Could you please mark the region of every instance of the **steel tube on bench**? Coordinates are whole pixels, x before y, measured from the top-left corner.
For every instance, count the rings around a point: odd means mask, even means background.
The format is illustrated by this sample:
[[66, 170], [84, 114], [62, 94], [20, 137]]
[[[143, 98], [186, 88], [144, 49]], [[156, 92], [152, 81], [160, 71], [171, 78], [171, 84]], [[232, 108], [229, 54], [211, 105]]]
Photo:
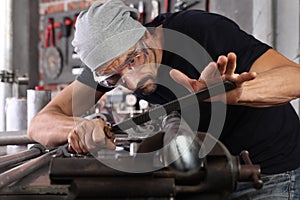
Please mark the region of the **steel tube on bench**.
[[10, 155], [7, 155], [0, 157], [0, 169], [16, 164], [22, 162], [36, 157], [42, 154], [44, 150], [42, 149], [45, 148], [40, 145], [36, 145], [34, 146], [28, 150], [22, 151], [22, 152]]
[[30, 139], [29, 138], [26, 133], [26, 131], [8, 131], [4, 132], [0, 132], [0, 146], [13, 145], [18, 145], [29, 144], [36, 143]]
[[0, 174], [0, 189], [7, 186], [12, 183], [24, 177], [38, 169], [44, 165], [50, 162], [52, 155], [54, 155], [57, 151], [58, 150], [54, 150], [49, 152], [31, 160], [25, 163], [11, 169]]

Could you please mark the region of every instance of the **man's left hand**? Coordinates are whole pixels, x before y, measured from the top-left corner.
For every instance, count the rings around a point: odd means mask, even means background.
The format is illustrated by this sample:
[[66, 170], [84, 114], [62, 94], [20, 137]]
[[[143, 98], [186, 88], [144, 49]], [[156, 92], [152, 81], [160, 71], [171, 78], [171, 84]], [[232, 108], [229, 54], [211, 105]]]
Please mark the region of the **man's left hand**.
[[228, 104], [238, 104], [241, 95], [243, 90], [243, 83], [253, 79], [257, 76], [255, 72], [246, 72], [239, 74], [234, 73], [236, 68], [236, 62], [237, 58], [235, 53], [230, 53], [226, 56], [219, 56], [217, 62], [212, 62], [208, 64], [202, 72], [200, 77], [198, 80], [194, 79], [191, 79], [187, 76], [181, 72], [175, 69], [171, 70], [170, 75], [176, 82], [186, 87], [189, 91], [194, 92], [199, 91], [206, 88], [211, 85], [226, 80], [230, 81], [236, 84], [236, 88], [233, 90], [226, 93], [226, 99], [224, 95], [219, 95], [210, 99], [210, 101], [222, 101]]

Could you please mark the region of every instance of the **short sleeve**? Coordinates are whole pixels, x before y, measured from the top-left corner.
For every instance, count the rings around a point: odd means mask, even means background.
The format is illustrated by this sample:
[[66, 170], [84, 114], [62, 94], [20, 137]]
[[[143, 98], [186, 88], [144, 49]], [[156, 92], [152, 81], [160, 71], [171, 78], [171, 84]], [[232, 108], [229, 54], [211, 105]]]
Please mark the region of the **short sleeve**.
[[271, 47], [256, 39], [256, 38], [242, 30], [240, 28], [235, 22], [221, 15], [197, 10], [189, 10], [191, 11], [180, 12], [168, 18], [165, 24], [173, 29], [189, 36], [202, 45], [214, 61], [216, 61], [220, 55], [226, 55], [230, 52], [233, 52], [237, 54], [237, 73], [248, 71], [256, 59], [259, 57]]
[[271, 47], [267, 45], [258, 40], [253, 36], [247, 33], [240, 29], [238, 25], [229, 19], [224, 17], [220, 17], [207, 31], [206, 35], [206, 39], [204, 42], [207, 47], [208, 51], [212, 56], [215, 61], [221, 55], [226, 55], [230, 52], [236, 53], [237, 57], [237, 67], [236, 72], [241, 73], [247, 71], [249, 71], [252, 65], [255, 61], [257, 59]]

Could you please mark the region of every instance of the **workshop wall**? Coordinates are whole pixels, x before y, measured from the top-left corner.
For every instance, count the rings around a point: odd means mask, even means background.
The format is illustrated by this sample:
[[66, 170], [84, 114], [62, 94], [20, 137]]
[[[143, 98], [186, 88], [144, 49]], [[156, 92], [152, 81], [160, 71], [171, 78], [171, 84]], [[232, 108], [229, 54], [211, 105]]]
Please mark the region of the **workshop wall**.
[[[40, 0], [39, 10], [41, 18], [40, 19], [40, 39], [41, 37], [40, 47], [39, 70], [41, 75], [40, 77], [41, 85], [47, 84], [47, 85], [68, 83], [74, 80], [77, 72], [81, 65], [80, 61], [73, 52], [73, 48], [71, 44], [73, 36], [74, 30], [72, 26], [69, 36], [62, 36], [62, 24], [64, 24], [64, 18], [67, 17], [71, 20], [71, 26], [74, 25], [75, 15], [80, 11], [90, 6], [95, 0]], [[155, 15], [155, 13], [172, 12], [182, 9], [188, 4], [188, 9], [200, 9], [222, 14], [232, 19], [239, 24], [242, 29], [249, 33], [253, 33], [262, 37], [261, 35], [268, 35], [268, 41], [264, 41], [270, 44], [272, 40], [269, 33], [264, 32], [260, 35], [261, 27], [258, 32], [254, 27], [254, 21], [257, 17], [253, 12], [254, 6], [252, 0], [236, 1], [238, 0], [226, 0], [226, 2], [218, 0], [123, 0], [127, 4], [133, 6], [138, 9], [141, 8], [140, 3], [144, 3], [142, 7], [143, 17], [142, 23], [148, 23]], [[54, 18], [54, 23], [53, 21], [55, 40], [55, 50], [49, 51], [48, 50], [46, 42], [47, 28], [49, 18]], [[155, 12], [154, 6], [157, 6], [157, 11]], [[267, 25], [272, 23], [268, 23], [263, 27], [270, 27]], [[104, 2], [107, 0], [101, 0]]]
[[40, 18], [39, 33], [40, 37], [39, 60], [40, 85], [44, 85], [52, 90], [57, 90], [57, 86], [70, 83], [75, 79], [76, 75], [71, 71], [75, 68], [79, 68], [81, 64], [79, 59], [72, 59], [73, 51], [71, 43], [74, 31], [74, 24], [78, 13], [92, 4], [93, 0], [40, 0], [39, 8]]
[[43, 15], [54, 13], [63, 12], [76, 9], [83, 9], [89, 6], [93, 1], [94, 0], [40, 0], [40, 14]]
[[[73, 51], [73, 48], [71, 44], [74, 32], [74, 24], [76, 17], [80, 11], [89, 7], [95, 0], [40, 0], [39, 10], [40, 16], [40, 36], [41, 40], [40, 43], [39, 69], [40, 75], [40, 85], [45, 85], [49, 87], [54, 91], [59, 84], [66, 84], [71, 82], [75, 79], [77, 74], [80, 72], [81, 62]], [[205, 8], [204, 3], [207, 1], [187, 1], [165, 0], [124, 0], [125, 3], [138, 9], [142, 15], [141, 23], [146, 23], [150, 21], [160, 13], [167, 12], [173, 12], [182, 9], [188, 9], [185, 6], [196, 8]], [[103, 0], [104, 3], [107, 0]]]
[[[74, 52], [71, 43], [74, 33], [74, 26], [77, 16], [80, 11], [89, 7], [95, 0], [40, 0], [39, 11], [40, 15], [39, 36], [40, 34], [39, 62], [40, 84], [52, 90], [60, 90], [56, 88], [61, 85], [70, 83], [75, 79], [77, 74], [80, 72], [80, 68], [82, 64]], [[125, 3], [130, 3], [130, 0]]]

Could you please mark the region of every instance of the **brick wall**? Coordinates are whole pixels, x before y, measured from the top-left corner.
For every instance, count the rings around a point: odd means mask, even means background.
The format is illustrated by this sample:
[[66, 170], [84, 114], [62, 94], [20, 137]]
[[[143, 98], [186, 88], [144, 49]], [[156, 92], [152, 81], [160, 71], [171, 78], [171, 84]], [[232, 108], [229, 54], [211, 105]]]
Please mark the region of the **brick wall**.
[[40, 26], [39, 24], [40, 30], [40, 37], [42, 41], [43, 39], [45, 26], [44, 26], [46, 18], [44, 17], [49, 14], [53, 14], [62, 12], [66, 12], [74, 10], [81, 10], [86, 8], [90, 6], [95, 0], [40, 0], [39, 6], [40, 20]]
[[39, 11], [41, 15], [51, 14], [59, 12], [64, 12], [72, 10], [83, 9], [90, 6], [91, 4], [94, 0], [40, 0], [40, 11]]

